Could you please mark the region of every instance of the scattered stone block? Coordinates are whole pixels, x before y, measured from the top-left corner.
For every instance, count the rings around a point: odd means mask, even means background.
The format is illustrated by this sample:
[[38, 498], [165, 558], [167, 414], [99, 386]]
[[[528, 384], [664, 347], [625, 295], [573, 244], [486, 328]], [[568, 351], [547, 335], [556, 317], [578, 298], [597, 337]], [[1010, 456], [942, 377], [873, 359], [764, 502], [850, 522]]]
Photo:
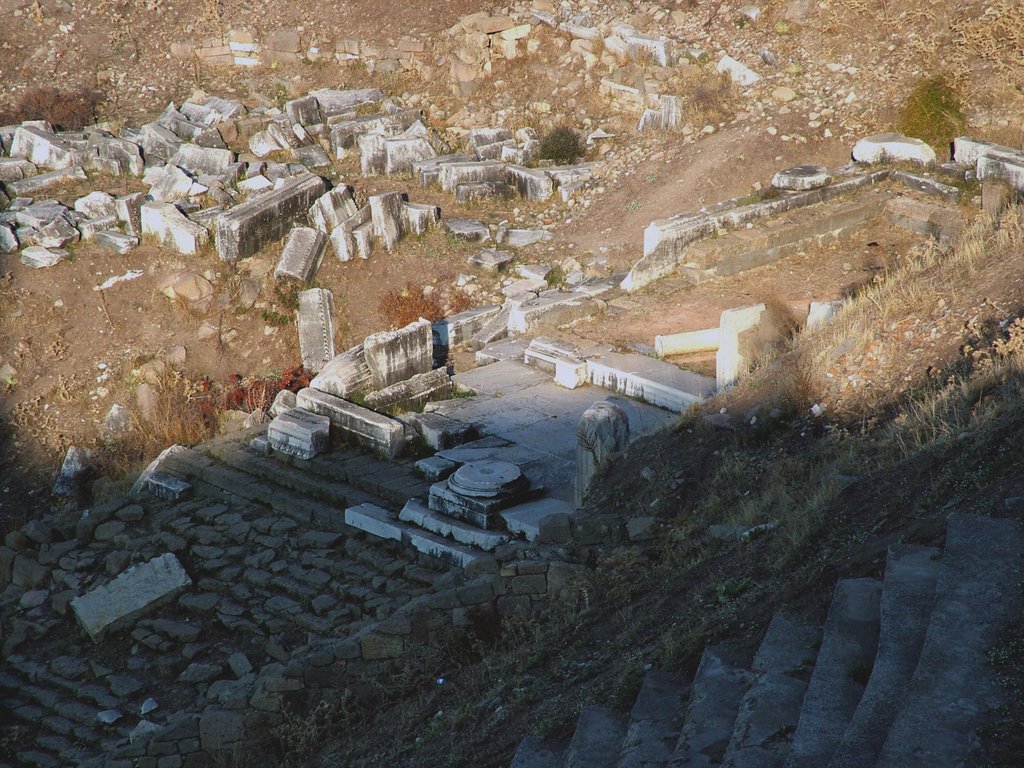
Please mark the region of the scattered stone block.
[[862, 138], [855, 145], [853, 151], [853, 159], [858, 162], [874, 164], [888, 162], [908, 162], [923, 165], [931, 165], [937, 161], [935, 152], [929, 145], [920, 139], [910, 138], [898, 133], [882, 133]]
[[368, 258], [372, 251], [372, 237], [373, 231], [371, 207], [367, 204], [350, 217], [342, 222], [331, 231], [330, 239], [336, 255], [340, 261], [348, 261], [358, 256], [364, 259]]
[[216, 220], [216, 247], [221, 260], [232, 262], [254, 255], [267, 243], [282, 238], [296, 220], [307, 213], [310, 207], [325, 191], [325, 182], [314, 174], [306, 173], [286, 179], [275, 189], [219, 215]]
[[491, 239], [490, 231], [487, 225], [479, 221], [463, 219], [448, 219], [443, 222], [443, 226], [446, 232], [456, 239], [471, 242], [484, 242]]
[[410, 233], [416, 235], [422, 235], [440, 222], [440, 209], [436, 206], [403, 202], [403, 226]]
[[748, 370], [750, 362], [741, 345], [741, 335], [758, 327], [767, 309], [765, 303], [751, 306], [723, 311], [720, 320], [720, 346], [716, 356], [716, 382], [720, 390], [733, 386], [741, 375]]
[[74, 204], [74, 210], [78, 211], [90, 219], [99, 218], [116, 214], [116, 203], [114, 197], [106, 193], [99, 191], [95, 191], [77, 199]]
[[183, 142], [174, 132], [165, 127], [154, 122], [140, 126], [138, 139], [146, 158], [156, 158], [166, 162], [175, 154]]
[[401, 193], [395, 192], [369, 196], [369, 204], [374, 234], [388, 252], [393, 250], [404, 235], [403, 220], [403, 201]]
[[78, 241], [81, 235], [78, 229], [64, 216], [59, 216], [28, 237], [27, 241], [34, 245], [50, 248], [59, 248]]
[[10, 182], [5, 185], [8, 191], [17, 197], [29, 197], [52, 187], [71, 182], [85, 180], [87, 176], [83, 168], [79, 165], [74, 165], [29, 177], [18, 181]]
[[512, 253], [491, 248], [487, 248], [481, 250], [467, 259], [469, 264], [491, 272], [499, 272], [504, 270], [514, 257]]
[[742, 63], [727, 54], [720, 59], [716, 65], [716, 72], [728, 74], [733, 83], [742, 87], [748, 87], [760, 81], [761, 76]]
[[152, 202], [142, 205], [140, 209], [141, 234], [154, 236], [161, 244], [183, 254], [190, 255], [198, 253], [209, 241], [209, 233], [207, 229], [189, 219], [176, 207], [169, 203]]
[[431, 322], [421, 318], [399, 330], [379, 332], [366, 337], [362, 346], [364, 356], [372, 378], [372, 389], [379, 390], [419, 374], [429, 372], [433, 366], [433, 338]]
[[546, 337], [535, 337], [525, 350], [523, 360], [527, 364], [553, 374], [554, 382], [568, 389], [576, 389], [588, 382], [588, 369], [586, 361], [581, 357], [580, 350], [573, 344]]
[[494, 199], [507, 199], [515, 196], [516, 190], [512, 185], [505, 182], [472, 182], [458, 185], [455, 189], [455, 199], [457, 203], [464, 204]]
[[650, 58], [661, 67], [675, 67], [676, 59], [672, 39], [662, 36], [649, 36], [637, 34], [625, 36], [624, 41], [627, 45], [631, 57], [636, 61], [646, 57]]
[[150, 474], [146, 483], [146, 490], [154, 497], [167, 500], [184, 500], [191, 495], [192, 487], [189, 482], [170, 473], [157, 470]]
[[502, 312], [502, 305], [489, 305], [465, 311], [433, 323], [432, 328], [435, 351], [439, 348], [448, 349], [457, 347], [469, 341], [490, 321]]
[[0, 253], [12, 253], [20, 247], [19, 241], [13, 229], [7, 224], [0, 222]]
[[126, 255], [139, 245], [139, 238], [132, 235], [125, 234], [115, 230], [102, 230], [95, 233], [94, 241], [96, 245], [121, 255]]
[[190, 196], [194, 182], [192, 178], [181, 169], [174, 165], [169, 164], [153, 174], [147, 173], [146, 181], [152, 183], [149, 195], [155, 202], [174, 202], [182, 200]]
[[395, 520], [388, 511], [376, 505], [369, 503], [365, 503], [346, 508], [345, 513], [345, 524], [377, 537], [389, 540], [402, 541], [402, 527]]
[[346, 185], [342, 185], [333, 188], [317, 199], [315, 203], [309, 208], [308, 217], [310, 224], [325, 233], [330, 233], [337, 227], [357, 214], [359, 210], [353, 197], [352, 188]]
[[507, 171], [508, 175], [517, 189], [520, 196], [527, 200], [534, 201], [546, 201], [554, 195], [554, 182], [549, 175], [540, 170], [523, 167], [519, 165], [507, 165]]
[[330, 449], [330, 419], [326, 416], [314, 414], [299, 408], [293, 408], [276, 415], [269, 424], [266, 435], [271, 447], [275, 450], [305, 460], [309, 460]]
[[572, 534], [572, 506], [564, 501], [552, 498], [544, 498], [511, 507], [499, 513], [509, 531], [524, 537], [527, 541], [538, 544], [564, 544], [570, 541]]
[[360, 106], [379, 102], [383, 100], [384, 94], [380, 89], [374, 88], [366, 89], [341, 90], [333, 89], [319, 89], [311, 91], [308, 95], [315, 99], [320, 110], [325, 117], [347, 114], [354, 111]]
[[298, 162], [308, 168], [323, 168], [331, 165], [331, 159], [321, 146], [317, 144], [311, 144], [301, 147], [295, 150], [295, 155]]
[[577, 428], [575, 491], [575, 506], [582, 509], [587, 500], [594, 478], [612, 462], [628, 449], [629, 441], [629, 421], [624, 411], [617, 405], [609, 401], [597, 402], [584, 412], [580, 419]]
[[480, 161], [478, 162], [452, 162], [444, 163], [439, 166], [438, 180], [442, 189], [450, 193], [454, 192], [459, 185], [482, 182], [493, 182], [508, 183], [508, 172], [505, 164], [497, 161]]
[[547, 291], [536, 297], [524, 300], [510, 300], [508, 323], [508, 332], [513, 333], [526, 334], [539, 325], [559, 327], [571, 325], [584, 319], [600, 314], [604, 311], [604, 305], [601, 301], [585, 295], [555, 291]]
[[436, 451], [444, 450], [455, 447], [479, 438], [479, 431], [476, 425], [457, 420], [437, 413], [428, 412], [407, 413], [402, 417], [415, 427], [422, 439], [424, 444]]
[[275, 270], [275, 277], [279, 279], [290, 278], [305, 283], [311, 281], [315, 276], [321, 264], [329, 238], [322, 232], [308, 227], [295, 227], [290, 231]]
[[414, 164], [436, 157], [437, 153], [426, 138], [418, 136], [400, 136], [383, 139], [384, 164], [383, 171], [386, 175], [404, 175], [412, 173]]
[[317, 288], [301, 292], [299, 296], [299, 307], [297, 313], [297, 321], [301, 355], [304, 368], [317, 373], [335, 357], [334, 345], [333, 304], [333, 295], [329, 290]]
[[536, 229], [510, 229], [502, 240], [502, 244], [514, 248], [524, 247], [549, 240], [553, 237], [552, 233], [546, 230]]
[[56, 248], [52, 249], [39, 246], [31, 246], [22, 250], [20, 260], [23, 265], [33, 268], [46, 268], [54, 266], [68, 256], [68, 251]]
[[145, 201], [145, 194], [140, 192], [118, 197], [115, 201], [115, 212], [119, 220], [129, 235], [142, 236], [141, 209]]
[[23, 124], [15, 130], [9, 153], [11, 157], [23, 158], [39, 167], [58, 170], [81, 164], [82, 156], [71, 144], [58, 137], [54, 133], [36, 125]]
[[310, 126], [318, 124], [322, 122], [322, 118], [317, 100], [314, 95], [308, 95], [304, 97], [290, 100], [285, 103], [285, 111], [291, 123], [306, 126]]
[[364, 400], [367, 406], [378, 411], [389, 413], [419, 410], [430, 401], [450, 399], [452, 391], [452, 382], [445, 368], [439, 368], [423, 373], [417, 374], [406, 380], [397, 382], [384, 388], [367, 394]]
[[415, 465], [417, 471], [429, 482], [434, 483], [445, 479], [449, 476], [458, 468], [459, 464], [439, 456], [433, 456], [418, 460]]
[[823, 187], [830, 183], [832, 179], [830, 172], [825, 167], [809, 164], [805, 164], [776, 172], [771, 181], [772, 186], [777, 189], [795, 191], [804, 191]]
[[297, 407], [330, 417], [332, 426], [348, 439], [366, 447], [388, 458], [396, 458], [404, 452], [410, 437], [407, 428], [402, 422], [359, 405], [312, 388], [306, 388], [297, 393]]
[[807, 330], [812, 330], [829, 323], [832, 319], [843, 307], [845, 302], [841, 300], [836, 301], [818, 302], [810, 302], [808, 315], [805, 326]]
[[94, 642], [99, 642], [106, 634], [122, 629], [141, 617], [173, 599], [191, 584], [191, 580], [174, 555], [168, 553], [130, 568], [108, 583], [72, 600], [70, 604], [78, 622]]
[[440, 183], [440, 168], [447, 163], [453, 163], [470, 162], [472, 158], [464, 154], [448, 154], [414, 162], [412, 166], [412, 173], [414, 177], [419, 179], [421, 186], [431, 186]]

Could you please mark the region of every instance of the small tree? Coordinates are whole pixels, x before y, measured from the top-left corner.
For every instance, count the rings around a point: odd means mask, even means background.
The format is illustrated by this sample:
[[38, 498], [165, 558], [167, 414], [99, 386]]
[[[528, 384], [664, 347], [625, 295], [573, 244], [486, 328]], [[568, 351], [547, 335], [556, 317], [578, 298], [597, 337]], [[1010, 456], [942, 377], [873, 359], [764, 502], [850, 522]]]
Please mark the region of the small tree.
[[563, 164], [570, 164], [575, 162], [584, 152], [583, 140], [579, 134], [571, 128], [562, 126], [554, 128], [541, 139], [539, 149], [539, 157]]

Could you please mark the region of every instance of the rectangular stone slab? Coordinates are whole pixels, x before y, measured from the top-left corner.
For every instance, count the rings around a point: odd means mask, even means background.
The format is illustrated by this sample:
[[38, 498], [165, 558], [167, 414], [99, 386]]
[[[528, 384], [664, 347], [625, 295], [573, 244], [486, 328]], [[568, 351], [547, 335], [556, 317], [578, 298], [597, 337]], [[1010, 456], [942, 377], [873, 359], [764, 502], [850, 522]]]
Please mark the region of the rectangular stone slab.
[[145, 614], [173, 599], [191, 584], [191, 580], [175, 556], [170, 552], [128, 569], [108, 583], [72, 600], [70, 604], [78, 622], [94, 642], [99, 642], [105, 634], [124, 628]]
[[269, 191], [233, 208], [216, 218], [216, 245], [218, 254], [222, 260], [232, 262], [251, 256], [268, 243], [282, 238], [296, 220], [307, 215], [309, 208], [327, 190], [323, 179], [313, 174], [304, 174], [285, 180], [279, 188]]

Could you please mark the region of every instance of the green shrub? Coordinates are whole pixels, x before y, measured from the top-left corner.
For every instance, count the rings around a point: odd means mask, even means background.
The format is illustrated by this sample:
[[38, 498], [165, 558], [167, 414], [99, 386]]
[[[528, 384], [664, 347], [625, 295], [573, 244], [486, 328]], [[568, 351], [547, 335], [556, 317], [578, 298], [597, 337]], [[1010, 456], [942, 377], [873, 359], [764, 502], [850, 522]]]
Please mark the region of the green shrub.
[[555, 128], [542, 137], [539, 148], [539, 157], [562, 164], [570, 164], [575, 162], [584, 152], [583, 138], [574, 130], [565, 126]]
[[964, 125], [962, 112], [963, 104], [961, 96], [950, 82], [942, 74], [920, 80], [908, 96], [901, 109], [896, 124], [897, 130], [908, 136], [921, 139], [937, 149], [942, 150], [948, 147], [954, 138], [962, 132]]

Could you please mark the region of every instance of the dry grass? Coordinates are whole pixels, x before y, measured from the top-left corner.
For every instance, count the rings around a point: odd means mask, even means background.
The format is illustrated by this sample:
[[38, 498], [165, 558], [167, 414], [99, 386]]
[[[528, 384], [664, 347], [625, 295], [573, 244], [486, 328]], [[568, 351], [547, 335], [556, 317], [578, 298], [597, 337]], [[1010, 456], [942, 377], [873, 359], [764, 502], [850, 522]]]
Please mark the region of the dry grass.
[[435, 322], [445, 317], [468, 309], [473, 306], [471, 297], [459, 290], [452, 290], [445, 301], [439, 291], [425, 292], [423, 288], [408, 281], [403, 289], [391, 289], [382, 296], [378, 304], [378, 312], [384, 321], [392, 328], [401, 328], [422, 318]]
[[718, 73], [701, 68], [685, 78], [680, 94], [683, 101], [683, 122], [699, 128], [708, 123], [717, 123], [732, 116], [737, 95], [736, 89], [726, 73]]
[[0, 113], [0, 124], [9, 124], [18, 123], [28, 120], [45, 120], [59, 130], [77, 130], [96, 121], [96, 109], [105, 96], [97, 91], [81, 87], [64, 90], [51, 86], [38, 86], [25, 92], [18, 100], [11, 111]]
[[1017, 0], [995, 0], [986, 4], [984, 10], [979, 14], [975, 8], [965, 4], [949, 24], [953, 39], [952, 49], [947, 53], [954, 67], [954, 73], [959, 80], [966, 82], [980, 64], [993, 68], [1003, 79], [1011, 82], [1019, 89], [1024, 86], [1024, 6]]

